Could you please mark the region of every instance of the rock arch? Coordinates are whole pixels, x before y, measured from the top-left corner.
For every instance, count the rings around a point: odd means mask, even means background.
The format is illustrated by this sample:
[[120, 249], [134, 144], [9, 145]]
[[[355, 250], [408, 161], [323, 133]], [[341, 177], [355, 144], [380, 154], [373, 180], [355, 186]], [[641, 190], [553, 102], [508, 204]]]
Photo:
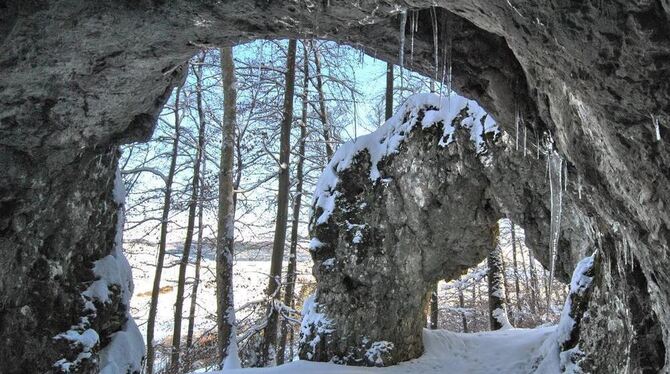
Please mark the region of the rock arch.
[[[119, 143], [146, 139], [167, 96], [183, 76], [182, 65], [199, 47], [238, 43], [255, 38], [320, 37], [356, 45], [381, 58], [395, 61], [398, 49], [397, 11], [405, 6], [420, 10], [421, 24], [430, 25], [428, 7], [435, 5], [449, 31], [455, 90], [478, 101], [507, 130], [512, 133], [516, 106], [536, 134], [550, 133], [569, 164], [569, 176], [579, 175], [585, 198], [569, 197], [560, 248], [561, 268], [571, 268], [584, 249], [597, 249], [601, 254], [590, 303], [590, 319], [583, 324], [580, 342], [587, 371], [659, 370], [668, 364], [670, 278], [667, 274], [670, 227], [668, 180], [667, 124], [670, 117], [670, 29], [670, 8], [666, 1], [619, 1], [540, 4], [480, 1], [360, 1], [294, 2], [237, 1], [216, 3], [201, 1], [80, 2], [76, 1], [27, 2], [12, 0], [0, 5], [0, 266], [5, 270], [0, 275], [0, 358], [9, 373], [33, 366], [36, 371], [49, 371], [56, 360], [82, 353], [81, 345], [59, 345], [52, 338], [79, 322], [83, 305], [80, 295], [96, 278], [92, 263], [112, 253], [117, 210], [112, 191]], [[97, 371], [97, 353], [124, 324], [123, 303], [98, 305], [98, 313], [89, 320], [101, 338], [82, 365], [82, 371]], [[525, 196], [526, 183], [516, 183], [508, 200], [512, 219], [526, 227], [529, 239], [540, 249], [547, 222], [538, 218], [545, 207], [513, 200]], [[424, 26], [416, 35], [414, 59], [406, 64], [414, 70], [432, 72], [432, 31]], [[640, 352], [649, 352], [650, 363], [609, 359], [609, 352]], [[528, 175], [523, 163], [510, 158], [503, 169], [522, 180]], [[649, 113], [661, 120], [658, 140]], [[530, 184], [530, 192], [542, 187]], [[569, 188], [576, 189], [574, 177]]]

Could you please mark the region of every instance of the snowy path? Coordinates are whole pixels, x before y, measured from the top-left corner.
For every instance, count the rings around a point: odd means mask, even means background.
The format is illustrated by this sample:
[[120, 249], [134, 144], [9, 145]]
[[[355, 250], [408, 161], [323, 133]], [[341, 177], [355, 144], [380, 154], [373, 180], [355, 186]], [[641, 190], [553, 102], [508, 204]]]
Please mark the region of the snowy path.
[[465, 334], [452, 332], [445, 330], [424, 330], [425, 352], [420, 358], [384, 368], [375, 368], [344, 366], [326, 363], [318, 363], [303, 361], [298, 361], [272, 368], [227, 370], [224, 374], [251, 374], [255, 373], [280, 374], [324, 373], [329, 374], [366, 374], [370, 373], [387, 374], [412, 373], [481, 374], [499, 373], [512, 374], [540, 373], [545, 374], [559, 374], [558, 350], [555, 338], [556, 326], [531, 329], [514, 329], [502, 331]]

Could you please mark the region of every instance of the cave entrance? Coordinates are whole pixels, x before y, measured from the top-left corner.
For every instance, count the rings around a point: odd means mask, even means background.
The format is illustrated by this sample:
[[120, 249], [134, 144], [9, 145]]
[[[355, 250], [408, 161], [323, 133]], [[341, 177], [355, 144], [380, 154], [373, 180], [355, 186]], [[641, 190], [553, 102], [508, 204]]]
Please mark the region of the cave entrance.
[[[178, 3], [167, 9], [161, 5], [138, 4], [133, 10], [123, 4], [68, 7], [31, 9], [16, 18], [38, 20], [48, 11], [94, 14], [95, 22], [56, 23], [59, 17], [48, 17], [61, 32], [54, 33], [51, 28], [33, 43], [20, 43], [23, 47], [9, 50], [5, 58], [11, 95], [21, 96], [23, 92], [35, 92], [19, 105], [14, 98], [3, 120], [11, 145], [1, 151], [19, 167], [10, 170], [2, 185], [10, 192], [3, 202], [3, 218], [14, 255], [24, 280], [22, 289], [8, 290], [11, 278], [3, 279], [3, 289], [11, 300], [21, 300], [23, 314], [13, 313], [5, 323], [27, 328], [7, 331], [8, 340], [27, 341], [24, 346], [2, 346], [2, 357], [19, 357], [46, 372], [62, 357], [65, 365], [84, 356], [90, 358], [71, 364], [94, 369], [113, 364], [133, 371], [140, 364], [136, 356], [110, 363], [107, 355], [114, 342], [121, 344], [133, 321], [126, 319], [127, 303], [116, 293], [117, 301], [98, 305], [94, 315], [80, 292], [99, 280], [107, 280], [113, 289], [127, 289], [127, 279], [106, 279], [93, 271], [80, 271], [116, 252], [114, 242], [118, 202], [113, 191], [120, 144], [147, 139], [154, 129], [156, 118], [175, 87], [186, 75], [186, 62], [202, 47], [229, 45], [265, 37], [325, 36], [358, 47], [386, 61], [399, 61], [399, 55], [405, 55], [403, 63], [407, 68], [438, 79], [440, 85], [475, 99], [509, 129], [515, 121], [513, 108], [528, 105], [519, 109], [528, 119], [537, 118], [522, 69], [504, 38], [440, 8], [402, 12], [393, 4], [368, 3], [363, 10], [325, 4], [318, 13], [306, 8], [297, 12], [294, 4], [266, 4], [273, 16], [254, 19], [239, 9], [223, 12], [222, 8]], [[79, 334], [92, 329], [101, 336], [95, 347], [78, 344], [42, 344], [67, 329], [75, 325]], [[9, 22], [13, 35], [33, 34], [32, 22]], [[36, 81], [25, 79], [25, 74], [48, 79], [45, 91], [33, 91]], [[69, 79], [54, 79], [66, 74], [51, 67], [58, 62], [67, 63]], [[342, 283], [355, 290], [361, 280], [351, 277]], [[48, 54], [56, 44], [59, 51], [72, 51], [68, 56]], [[46, 318], [43, 304], [53, 306], [49, 312], [62, 318]], [[409, 351], [408, 358], [420, 351], [420, 343]], [[245, 4], [242, 8], [259, 12], [255, 5]], [[17, 129], [27, 129], [36, 136], [27, 136]], [[24, 230], [27, 219], [36, 230]], [[162, 151], [147, 158], [160, 160]], [[56, 199], [53, 187], [64, 193]], [[40, 290], [41, 299], [33, 296], [33, 290]], [[74, 208], [94, 207], [83, 213]], [[55, 196], [50, 201], [42, 200], [42, 196]], [[44, 215], [40, 211], [64, 212]], [[400, 23], [405, 25], [403, 32], [398, 32]], [[537, 131], [544, 125], [536, 120]], [[30, 57], [32, 64], [20, 63]], [[97, 361], [98, 351], [105, 360]], [[19, 360], [6, 360], [20, 366]], [[126, 208], [137, 206], [130, 201]], [[61, 230], [74, 226], [78, 230]], [[7, 370], [18, 371], [16, 365]], [[71, 256], [76, 247], [78, 256]]]
[[[129, 144], [121, 149], [120, 169], [127, 191], [125, 207], [126, 223], [124, 235], [126, 253], [133, 270], [135, 289], [130, 309], [146, 342], [148, 333], [153, 341], [154, 370], [169, 370], [174, 345], [176, 296], [182, 292], [181, 354], [193, 369], [216, 367], [216, 248], [223, 109], [224, 94], [221, 86], [223, 65], [220, 49], [203, 49], [189, 61], [184, 82], [171, 95], [159, 116], [152, 138], [147, 142]], [[291, 141], [289, 206], [293, 207], [298, 195], [305, 195], [297, 220], [297, 276], [294, 306], [299, 312], [302, 304], [314, 290], [307, 225], [310, 207], [309, 202], [317, 180], [328, 162], [329, 151], [377, 129], [384, 121], [389, 79], [393, 93], [391, 109], [401, 106], [409, 96], [432, 89], [446, 99], [450, 97], [456, 102], [465, 99], [448, 90], [447, 84], [382, 61], [352, 47], [329, 41], [308, 39], [297, 42], [294, 106]], [[269, 276], [277, 199], [277, 164], [280, 140], [281, 107], [285, 88], [287, 40], [258, 40], [233, 48], [237, 82], [237, 119], [233, 170], [236, 194], [235, 249], [235, 301], [239, 308], [237, 329], [243, 366], [257, 366], [264, 318], [265, 290]], [[285, 359], [290, 360], [298, 350], [300, 314], [292, 312], [284, 317], [292, 328]], [[193, 189], [194, 168], [197, 157], [201, 157], [198, 192], [194, 200]], [[190, 247], [184, 277], [179, 279], [185, 245]], [[297, 174], [300, 143], [304, 143], [302, 175]], [[193, 228], [189, 230], [190, 202], [195, 201]], [[284, 260], [288, 264], [293, 238], [288, 238]], [[167, 182], [171, 180], [170, 205], [166, 207]], [[280, 294], [287, 292], [286, 266]], [[203, 143], [199, 143], [200, 129], [204, 124]], [[355, 280], [345, 280], [348, 287], [355, 287]], [[164, 228], [161, 214], [166, 214], [168, 223]], [[159, 260], [162, 246], [165, 252], [162, 265]], [[304, 119], [306, 134], [300, 131]], [[303, 185], [297, 190], [298, 178]]]

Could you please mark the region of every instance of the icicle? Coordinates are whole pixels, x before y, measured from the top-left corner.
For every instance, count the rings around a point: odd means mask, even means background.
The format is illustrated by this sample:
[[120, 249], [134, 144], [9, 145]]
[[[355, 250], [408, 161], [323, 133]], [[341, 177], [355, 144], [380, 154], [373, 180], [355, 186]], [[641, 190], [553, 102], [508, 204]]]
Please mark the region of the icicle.
[[413, 62], [414, 42], [414, 35], [416, 27], [416, 16], [418, 13], [417, 11], [413, 11], [409, 14], [411, 14], [410, 19], [410, 30], [411, 35], [410, 50], [410, 61]]
[[447, 65], [447, 93], [448, 109], [450, 110], [451, 106], [450, 106], [452, 90], [452, 51], [453, 45], [452, 34], [449, 29], [445, 26], [445, 33], [447, 33], [446, 37], [448, 50], [446, 54], [445, 60]]
[[446, 73], [446, 60], [447, 59], [443, 58], [442, 71], [440, 83], [439, 91], [440, 101], [440, 105], [442, 101], [442, 96], [445, 79]]
[[515, 146], [517, 152], [519, 149], [519, 126], [520, 118], [519, 114], [518, 105], [515, 111], [515, 119], [516, 135], [516, 139]]
[[557, 254], [557, 248], [559, 240], [562, 210], [562, 167], [563, 159], [554, 151], [550, 149], [548, 156], [549, 173], [550, 195], [550, 243], [550, 263], [549, 286], [549, 290], [551, 290], [555, 273], [555, 266]]
[[431, 10], [431, 17], [433, 32], [434, 61], [434, 73], [433, 82], [431, 82], [431, 92], [435, 92], [434, 86], [434, 82], [438, 80], [439, 59], [438, 52], [438, 28], [437, 17], [435, 7], [431, 7], [430, 12]]
[[524, 131], [523, 148], [523, 152], [524, 158], [526, 157], [527, 153], [527, 126], [524, 125]]
[[577, 188], [578, 192], [578, 197], [581, 201], [582, 197], [582, 187], [581, 174], [578, 174], [577, 184], [578, 184]]
[[448, 92], [447, 93], [448, 97], [447, 98], [449, 111], [451, 107], [450, 102], [451, 102], [452, 90], [452, 71], [451, 60], [449, 57], [449, 62], [447, 84], [447, 88]]
[[652, 121], [654, 125], [655, 129], [656, 139], [656, 141], [661, 141], [660, 128], [659, 119], [653, 115], [651, 115]]
[[568, 180], [568, 169], [567, 160], [565, 160], [564, 163], [563, 176], [564, 186], [563, 190], [566, 192], [567, 192]]
[[421, 11], [417, 10], [414, 13], [415, 19], [414, 26], [414, 30], [413, 30], [415, 33], [418, 32], [419, 13]]
[[404, 80], [403, 74], [404, 66], [404, 52], [405, 40], [406, 28], [407, 14], [407, 10], [403, 10], [400, 14], [400, 50], [399, 56], [400, 78], [400, 86], [402, 89]]
[[549, 181], [550, 179], [550, 168], [551, 152], [548, 148], [547, 152], [547, 156], [546, 171], [546, 176]]

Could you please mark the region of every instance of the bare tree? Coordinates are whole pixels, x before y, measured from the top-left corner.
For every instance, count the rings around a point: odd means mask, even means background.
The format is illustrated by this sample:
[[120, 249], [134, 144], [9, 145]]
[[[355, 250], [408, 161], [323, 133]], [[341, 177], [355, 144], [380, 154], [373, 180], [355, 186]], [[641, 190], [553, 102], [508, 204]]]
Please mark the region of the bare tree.
[[155, 352], [153, 344], [154, 333], [161, 279], [165, 256], [169, 216], [171, 206], [172, 192], [172, 188], [176, 167], [180, 137], [180, 125], [181, 119], [179, 113], [181, 87], [176, 88], [174, 112], [174, 136], [170, 158], [170, 164], [167, 176], [165, 182], [165, 189], [160, 228], [160, 235], [158, 252], [150, 303], [149, 312], [147, 322], [147, 360], [146, 373], [152, 374], [155, 356]]
[[393, 113], [393, 97], [394, 73], [393, 64], [387, 61], [386, 74], [385, 102], [385, 119], [387, 120], [392, 117]]
[[323, 128], [322, 129], [326, 152], [326, 164], [332, 157], [334, 152], [333, 147], [333, 143], [331, 131], [331, 127], [328, 121], [323, 83], [323, 79], [321, 69], [321, 65], [320, 54], [317, 47], [312, 41], [312, 47], [315, 61], [316, 73], [316, 79], [317, 83], [316, 87], [319, 98], [319, 113]]
[[468, 332], [468, 328], [467, 317], [465, 311], [464, 312], [465, 306], [465, 300], [463, 291], [462, 287], [458, 287], [458, 292], [459, 306], [461, 310], [462, 324], [463, 328], [463, 332], [466, 333]]
[[431, 291], [430, 302], [430, 318], [429, 329], [438, 329], [438, 315], [439, 311], [438, 306], [438, 298], [437, 291], [438, 293], [437, 282], [433, 287]]
[[178, 372], [180, 367], [181, 329], [186, 273], [189, 261], [195, 223], [195, 218], [199, 192], [200, 176], [200, 168], [203, 157], [205, 142], [205, 132], [206, 126], [202, 96], [202, 68], [206, 52], [203, 51], [198, 58], [197, 65], [194, 69], [196, 80], [196, 100], [199, 122], [199, 126], [196, 153], [193, 170], [193, 174], [190, 199], [188, 203], [188, 219], [182, 257], [180, 262], [175, 305], [174, 322], [174, 326], [172, 340], [171, 365], [171, 370]]
[[515, 228], [515, 224], [511, 221], [509, 221], [510, 225], [510, 230], [511, 240], [513, 259], [513, 272], [515, 280], [515, 291], [517, 312], [516, 314], [518, 319], [520, 317], [522, 312], [521, 301], [521, 295], [520, 287], [519, 274], [517, 262], [517, 248]]
[[267, 319], [261, 351], [261, 362], [266, 366], [275, 360], [278, 317], [277, 305], [280, 298], [279, 294], [281, 278], [282, 264], [285, 244], [288, 214], [289, 176], [290, 140], [290, 134], [293, 117], [293, 105], [295, 82], [296, 40], [289, 40], [285, 78], [284, 111], [281, 126], [281, 136], [280, 143], [277, 212], [270, 273], [270, 278], [267, 290], [267, 294], [270, 299], [268, 307]]
[[[293, 307], [293, 305], [296, 278], [296, 264], [298, 237], [298, 233], [302, 195], [303, 193], [303, 167], [305, 159], [305, 153], [307, 133], [308, 90], [309, 88], [309, 63], [307, 47], [303, 41], [303, 81], [302, 104], [300, 126], [300, 136], [298, 150], [298, 161], [296, 169], [296, 189], [294, 201], [290, 243], [289, 262], [287, 270], [286, 285], [284, 299], [284, 305], [289, 307]], [[277, 356], [277, 363], [282, 364], [284, 360], [288, 334], [288, 324], [286, 319], [283, 319], [281, 327], [281, 333], [279, 349]]]
[[531, 286], [530, 288], [531, 296], [532, 310], [533, 314], [539, 312], [539, 300], [538, 302], [540, 290], [539, 285], [538, 278], [533, 261], [532, 254], [531, 250], [529, 249], [529, 263], [530, 282]]
[[[216, 280], [217, 278], [217, 307], [218, 347], [219, 361], [222, 367], [228, 369], [240, 366], [236, 343], [233, 273], [235, 198], [233, 175], [233, 167], [235, 147], [235, 131], [237, 124], [237, 93], [233, 52], [232, 47], [225, 47], [220, 49], [224, 100], [223, 129], [221, 147], [221, 156], [219, 178], [219, 193]], [[242, 174], [240, 169], [237, 174]]]
[[503, 277], [502, 252], [497, 239], [498, 235], [496, 235], [495, 249], [491, 251], [487, 258], [488, 268], [487, 274], [488, 278], [489, 319], [491, 330], [498, 330], [502, 328], [506, 328], [510, 326], [507, 315], [506, 304], [504, 295], [505, 289]]
[[[198, 221], [198, 235], [196, 245], [195, 271], [194, 276], [189, 311], [186, 344], [187, 353], [191, 353], [190, 351], [192, 347], [195, 321], [195, 316], [197, 301], [197, 297], [200, 280], [200, 274], [202, 258], [203, 236], [204, 225], [203, 224], [204, 202], [205, 198], [204, 193], [205, 180], [202, 176], [206, 174], [206, 164], [207, 158], [204, 156], [202, 163], [202, 170], [200, 183], [201, 189], [198, 200], [198, 211], [197, 215]], [[186, 357], [185, 362], [185, 371], [190, 371], [191, 357]]]

